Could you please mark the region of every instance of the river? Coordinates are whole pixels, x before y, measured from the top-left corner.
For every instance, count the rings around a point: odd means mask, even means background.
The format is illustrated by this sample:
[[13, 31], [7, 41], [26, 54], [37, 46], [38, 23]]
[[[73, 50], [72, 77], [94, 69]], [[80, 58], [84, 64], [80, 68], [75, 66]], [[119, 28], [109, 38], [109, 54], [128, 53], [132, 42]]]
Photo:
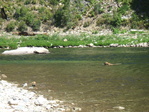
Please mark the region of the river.
[[[66, 48], [60, 49], [49, 49], [50, 54], [45, 54], [39, 55], [35, 54], [31, 55], [9, 56], [5, 56], [0, 54], [0, 71], [8, 76], [7, 80], [12, 82], [16, 82], [21, 85], [24, 83], [29, 83], [36, 80], [38, 89], [33, 90], [45, 95], [48, 99], [52, 96], [69, 104], [73, 104], [78, 106], [82, 108], [82, 112], [145, 112], [149, 112], [149, 48]], [[106, 61], [113, 63], [117, 63], [120, 65], [110, 66], [105, 66], [102, 64]], [[121, 111], [117, 106], [125, 108]], [[1, 49], [0, 52], [4, 51], [4, 49]]]

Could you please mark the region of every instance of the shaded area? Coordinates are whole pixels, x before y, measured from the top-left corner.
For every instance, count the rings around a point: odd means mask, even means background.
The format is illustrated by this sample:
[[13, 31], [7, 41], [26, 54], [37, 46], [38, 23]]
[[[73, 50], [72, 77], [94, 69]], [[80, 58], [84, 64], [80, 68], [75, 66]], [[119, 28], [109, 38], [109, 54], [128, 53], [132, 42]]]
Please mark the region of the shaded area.
[[1, 13], [0, 11], [1, 15], [1, 19], [2, 18], [7, 20], [8, 19], [6, 14], [4, 8], [1, 8]]
[[149, 17], [149, 1], [147, 0], [133, 0], [132, 4], [132, 8], [136, 11], [136, 13], [140, 15], [140, 14], [146, 16], [144, 17]]
[[143, 26], [148, 29], [149, 29], [149, 1], [147, 0], [133, 0], [132, 5], [132, 9], [134, 9], [139, 18], [139, 22], [140, 24], [139, 25]]

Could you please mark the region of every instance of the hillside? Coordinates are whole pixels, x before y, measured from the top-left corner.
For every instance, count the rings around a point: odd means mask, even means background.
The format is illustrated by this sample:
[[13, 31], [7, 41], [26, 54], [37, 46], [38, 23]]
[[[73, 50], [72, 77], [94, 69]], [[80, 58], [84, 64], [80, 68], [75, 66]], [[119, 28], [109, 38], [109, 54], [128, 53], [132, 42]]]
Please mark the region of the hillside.
[[36, 31], [45, 32], [49, 31], [54, 32], [71, 30], [75, 31], [79, 31], [81, 30], [85, 31], [98, 32], [103, 29], [108, 29], [112, 30], [117, 29], [148, 29], [149, 27], [149, 11], [148, 13], [149, 7], [149, 1], [137, 0], [1, 0], [0, 3], [1, 12], [0, 17], [0, 31], [14, 32], [15, 31]]

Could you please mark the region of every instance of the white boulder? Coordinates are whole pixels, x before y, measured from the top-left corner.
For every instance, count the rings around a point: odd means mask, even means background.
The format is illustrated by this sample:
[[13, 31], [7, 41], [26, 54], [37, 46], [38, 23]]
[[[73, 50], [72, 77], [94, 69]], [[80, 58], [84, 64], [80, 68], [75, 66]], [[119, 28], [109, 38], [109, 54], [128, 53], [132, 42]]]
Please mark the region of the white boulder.
[[32, 54], [45, 54], [50, 53], [49, 50], [43, 47], [21, 47], [19, 48], [18, 48], [14, 50], [8, 50], [3, 52], [2, 54], [7, 55], [19, 55]]

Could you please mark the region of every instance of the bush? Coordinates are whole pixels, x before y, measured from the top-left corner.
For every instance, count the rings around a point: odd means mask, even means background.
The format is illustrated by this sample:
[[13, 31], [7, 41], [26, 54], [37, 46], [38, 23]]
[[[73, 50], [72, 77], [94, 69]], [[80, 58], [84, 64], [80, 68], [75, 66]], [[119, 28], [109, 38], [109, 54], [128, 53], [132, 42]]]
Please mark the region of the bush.
[[27, 0], [23, 3], [27, 5], [30, 4], [36, 4], [37, 2], [37, 0]]
[[97, 22], [96, 23], [97, 26], [100, 26], [105, 24], [106, 25], [111, 25], [112, 20], [113, 22], [113, 17], [110, 15], [103, 15], [103, 17], [98, 18]]
[[40, 29], [41, 22], [37, 17], [36, 15], [30, 12], [31, 13], [27, 13], [25, 19], [26, 24], [31, 27], [34, 31], [36, 31]]
[[92, 4], [93, 4], [97, 1], [95, 0], [84, 0], [91, 3]]
[[27, 26], [24, 21], [22, 21], [19, 23], [18, 30], [18, 31], [23, 32], [27, 30]]
[[119, 27], [122, 23], [121, 15], [120, 14], [116, 14], [116, 12], [113, 16], [113, 20], [111, 21], [111, 25], [115, 27]]
[[49, 0], [50, 4], [55, 5], [56, 5], [61, 1], [59, 0]]
[[84, 27], [88, 27], [90, 24], [90, 22], [85, 22], [83, 26]]
[[39, 12], [40, 16], [39, 16], [41, 21], [46, 22], [52, 18], [52, 14], [50, 10], [49, 10], [44, 7], [43, 7], [39, 9]]
[[35, 18], [31, 26], [31, 27], [33, 30], [34, 31], [38, 31], [40, 28], [41, 23], [40, 20], [36, 19]]
[[6, 31], [9, 32], [13, 31], [15, 27], [15, 23], [14, 22], [10, 22], [6, 27]]
[[97, 16], [98, 13], [99, 14], [103, 13], [103, 9], [102, 9], [100, 4], [99, 3], [95, 5], [93, 10]]
[[127, 11], [129, 10], [129, 4], [125, 3], [118, 9], [118, 13], [121, 13], [119, 14], [124, 15], [126, 12]]
[[59, 27], [63, 27], [67, 26], [67, 22], [69, 21], [70, 17], [70, 15], [69, 10], [65, 9], [58, 9], [55, 14], [54, 17], [55, 21], [55, 25]]
[[25, 17], [29, 10], [25, 7], [23, 5], [23, 7], [16, 9], [16, 11], [14, 15], [15, 18], [18, 19], [23, 19], [21, 18]]
[[35, 16], [33, 13], [29, 12], [30, 13], [27, 13], [24, 19], [26, 23], [28, 26], [32, 26]]
[[23, 3], [26, 5], [31, 4], [31, 0], [27, 0]]

